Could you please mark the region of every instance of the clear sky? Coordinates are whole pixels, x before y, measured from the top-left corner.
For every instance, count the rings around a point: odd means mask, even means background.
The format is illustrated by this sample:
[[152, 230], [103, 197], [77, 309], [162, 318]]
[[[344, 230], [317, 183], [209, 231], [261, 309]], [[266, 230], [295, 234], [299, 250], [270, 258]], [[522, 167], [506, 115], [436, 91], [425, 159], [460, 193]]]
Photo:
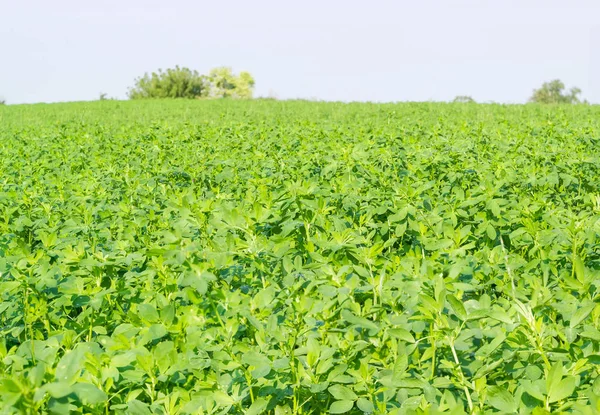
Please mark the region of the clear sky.
[[569, 86], [579, 86], [589, 102], [600, 103], [600, 1], [596, 0], [369, 0], [231, 0], [227, 1], [177, 0], [0, 0], [0, 95], [11, 103], [95, 100], [102, 91], [113, 97], [124, 98], [134, 79], [145, 72], [180, 65], [206, 72], [217, 66], [231, 66], [235, 71], [249, 70], [257, 80], [256, 95], [266, 96], [271, 93], [280, 98], [306, 98], [349, 101], [394, 101], [451, 100], [457, 95], [470, 95], [478, 101], [525, 102], [533, 89], [545, 81], [558, 78]]

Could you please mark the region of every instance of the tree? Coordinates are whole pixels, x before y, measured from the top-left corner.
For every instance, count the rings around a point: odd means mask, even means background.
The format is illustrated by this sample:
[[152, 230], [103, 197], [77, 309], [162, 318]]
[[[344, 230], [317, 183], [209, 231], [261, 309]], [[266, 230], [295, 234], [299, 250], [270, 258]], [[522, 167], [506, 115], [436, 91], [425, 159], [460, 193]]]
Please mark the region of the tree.
[[251, 74], [247, 72], [241, 72], [236, 76], [230, 67], [221, 67], [211, 70], [208, 76], [199, 74], [197, 71], [177, 66], [173, 69], [160, 70], [136, 79], [134, 87], [129, 89], [128, 94], [130, 99], [169, 98], [232, 98], [245, 99], [252, 98], [255, 81]]
[[236, 89], [236, 93], [239, 98], [248, 99], [253, 98], [253, 92], [255, 84], [255, 80], [249, 72], [243, 71], [237, 76]]
[[208, 76], [208, 78], [210, 85], [210, 96], [221, 98], [232, 98], [247, 99], [252, 98], [255, 81], [250, 73], [243, 71], [236, 76], [230, 67], [220, 67], [211, 70]]
[[198, 98], [208, 96], [208, 85], [206, 77], [193, 70], [177, 66], [173, 69], [161, 70], [143, 76], [135, 80], [135, 86], [129, 89], [128, 94], [130, 99], [169, 98]]
[[454, 100], [452, 101], [455, 103], [475, 103], [476, 101], [471, 97], [470, 96], [460, 95], [461, 96], [456, 96]]
[[529, 100], [531, 102], [547, 104], [561, 104], [559, 103], [574, 104], [582, 102], [578, 96], [582, 91], [576, 87], [572, 88], [567, 92], [565, 90], [565, 86], [563, 82], [558, 79], [543, 83], [542, 87], [533, 91], [533, 94]]

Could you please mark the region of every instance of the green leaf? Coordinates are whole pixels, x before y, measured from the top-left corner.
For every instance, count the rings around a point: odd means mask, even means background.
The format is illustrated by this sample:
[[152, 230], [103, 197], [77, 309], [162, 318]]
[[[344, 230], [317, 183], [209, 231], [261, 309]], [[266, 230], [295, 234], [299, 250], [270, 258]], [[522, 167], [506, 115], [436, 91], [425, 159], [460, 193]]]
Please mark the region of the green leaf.
[[567, 398], [572, 395], [575, 390], [577, 382], [577, 378], [573, 376], [568, 376], [555, 385], [549, 390], [548, 395], [548, 401], [551, 403], [559, 401]]
[[375, 409], [373, 403], [367, 399], [365, 398], [359, 398], [356, 403], [356, 404], [359, 409], [365, 413], [373, 413]]
[[546, 379], [546, 390], [549, 396], [551, 394], [554, 388], [558, 387], [559, 384], [563, 376], [563, 368], [562, 363], [559, 361], [552, 366], [548, 372]]
[[352, 390], [345, 386], [341, 385], [333, 385], [327, 389], [336, 400], [350, 400], [355, 401], [358, 397]]
[[328, 411], [332, 414], [341, 414], [349, 412], [353, 407], [354, 405], [354, 401], [350, 400], [339, 400], [341, 401], [336, 401], [332, 403]]
[[596, 377], [592, 385], [592, 392], [596, 395], [600, 395], [600, 377]]
[[497, 234], [495, 229], [491, 224], [487, 224], [489, 225], [486, 228], [486, 233], [489, 239], [494, 240], [496, 239]]
[[107, 401], [108, 397], [105, 392], [101, 390], [94, 385], [87, 383], [77, 383], [73, 385], [73, 389], [80, 401], [85, 403], [89, 405], [95, 405]]
[[580, 338], [581, 337], [588, 338], [595, 341], [600, 342], [600, 331], [592, 327], [579, 333]]
[[61, 398], [70, 394], [74, 391], [70, 384], [65, 382], [55, 382], [46, 384], [43, 388], [54, 398]]
[[573, 264], [577, 280], [582, 284], [585, 284], [585, 266], [583, 261], [580, 256], [575, 256]]
[[499, 217], [500, 217], [501, 211], [499, 204], [497, 199], [490, 199], [488, 203], [488, 207], [492, 212], [494, 216]]
[[507, 312], [500, 308], [494, 308], [487, 313], [489, 317], [504, 323], [509, 324], [513, 324], [514, 322]]
[[412, 334], [407, 330], [400, 328], [393, 328], [388, 331], [390, 335], [401, 340], [405, 341], [409, 343], [415, 343], [415, 340]]
[[154, 305], [143, 303], [138, 305], [138, 315], [143, 319], [150, 323], [156, 323], [159, 319], [159, 315]]
[[149, 327], [142, 329], [143, 333], [142, 339], [142, 343], [145, 344], [146, 342], [153, 341], [160, 339], [168, 334], [166, 327], [163, 324], [159, 323], [157, 324], [153, 324]]
[[487, 398], [490, 405], [499, 410], [508, 413], [516, 413], [518, 409], [519, 404], [511, 394], [505, 389], [499, 386], [491, 386], [487, 388]]
[[235, 404], [235, 400], [226, 393], [222, 391], [219, 390], [212, 393], [212, 396], [216, 403], [221, 406], [230, 406], [234, 404]]
[[79, 345], [73, 350], [67, 351], [59, 361], [56, 368], [55, 375], [56, 380], [60, 382], [71, 383], [75, 381], [79, 376], [80, 373], [83, 368], [85, 349]]
[[251, 373], [254, 378], [258, 379], [266, 376], [270, 373], [272, 365], [270, 359], [266, 356], [254, 351], [251, 351], [244, 354], [242, 358], [242, 363], [250, 366], [255, 368]]
[[246, 415], [256, 415], [263, 414], [268, 404], [268, 400], [266, 398], [260, 397], [256, 399], [255, 400], [246, 412]]
[[349, 323], [364, 328], [371, 330], [375, 332], [381, 328], [377, 324], [372, 321], [362, 317], [357, 316], [348, 310], [344, 309], [341, 313], [342, 317]]
[[275, 407], [274, 414], [275, 415], [292, 415], [292, 411], [290, 407], [287, 405], [283, 406], [279, 406]]
[[[419, 301], [425, 304], [422, 304], [429, 310], [433, 312], [434, 310], [437, 314], [443, 310], [444, 305], [443, 303], [439, 303], [435, 300], [429, 296], [421, 293], [420, 295], [419, 293]], [[444, 295], [444, 302], [445, 300], [445, 293]]]
[[447, 239], [442, 239], [444, 240], [435, 240], [428, 242], [424, 245], [425, 249], [429, 251], [438, 251], [446, 249], [453, 246], [454, 244], [455, 243], [451, 240]]
[[543, 380], [540, 380], [532, 382], [527, 380], [522, 381], [522, 385], [526, 392], [533, 397], [543, 402], [545, 401], [545, 389]]
[[272, 365], [270, 359], [266, 356], [258, 352], [250, 351], [251, 352], [244, 353], [241, 360], [244, 364], [256, 367], [268, 366]]
[[445, 282], [441, 275], [436, 275], [434, 283], [434, 295], [436, 303], [440, 306], [439, 311], [443, 309], [445, 304], [447, 292]]
[[468, 316], [464, 306], [455, 296], [451, 295], [447, 295], [446, 297], [452, 309], [457, 316], [460, 320], [465, 321], [468, 319]]
[[580, 323], [584, 321], [594, 309], [595, 308], [595, 304], [591, 304], [591, 305], [580, 307], [582, 308], [577, 309], [571, 318], [570, 323], [570, 327], [573, 328], [577, 327]]
[[129, 415], [151, 415], [152, 413], [147, 404], [144, 403], [136, 399], [132, 400], [127, 403], [127, 409], [126, 414]]

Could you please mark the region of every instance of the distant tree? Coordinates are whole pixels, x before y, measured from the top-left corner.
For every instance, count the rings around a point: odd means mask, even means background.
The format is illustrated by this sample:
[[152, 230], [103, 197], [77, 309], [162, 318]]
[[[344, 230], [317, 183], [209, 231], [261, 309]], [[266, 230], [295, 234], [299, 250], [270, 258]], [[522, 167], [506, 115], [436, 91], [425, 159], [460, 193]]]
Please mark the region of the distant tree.
[[238, 74], [236, 85], [236, 95], [240, 98], [248, 99], [253, 97], [253, 93], [255, 84], [255, 80], [249, 72], [243, 71]]
[[100, 93], [99, 100], [101, 101], [105, 100], [109, 100], [109, 99], [106, 93]]
[[0, 105], [4, 105], [6, 104], [6, 100], [4, 98], [0, 97]]
[[547, 104], [561, 103], [572, 104], [580, 103], [581, 101], [578, 95], [581, 94], [581, 90], [576, 87], [572, 88], [568, 91], [565, 91], [565, 86], [563, 82], [557, 79], [549, 82], [545, 82], [540, 88], [533, 91], [533, 94], [529, 100], [531, 102]]
[[221, 98], [232, 98], [247, 99], [252, 98], [255, 81], [251, 74], [244, 71], [239, 73], [239, 75], [235, 75], [230, 67], [219, 67], [211, 70], [208, 76], [208, 80], [210, 85], [210, 96]]
[[472, 97], [463, 95], [459, 95], [461, 96], [456, 96], [453, 102], [458, 103], [474, 103], [476, 102]]
[[142, 77], [136, 79], [134, 87], [129, 89], [128, 94], [130, 99], [170, 98], [198, 98], [207, 96], [209, 87], [206, 77], [193, 70], [177, 67], [164, 71], [160, 70], [151, 74], [146, 74]]

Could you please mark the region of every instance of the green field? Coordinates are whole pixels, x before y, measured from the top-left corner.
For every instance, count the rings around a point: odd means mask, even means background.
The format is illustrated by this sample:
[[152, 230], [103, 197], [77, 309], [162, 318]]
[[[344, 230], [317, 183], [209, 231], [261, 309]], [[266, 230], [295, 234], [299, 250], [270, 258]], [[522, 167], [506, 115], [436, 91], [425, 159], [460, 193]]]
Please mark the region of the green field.
[[362, 414], [600, 413], [600, 106], [515, 106], [459, 104], [356, 104], [260, 101], [192, 101], [104, 102], [0, 107], [0, 413], [185, 414]]

